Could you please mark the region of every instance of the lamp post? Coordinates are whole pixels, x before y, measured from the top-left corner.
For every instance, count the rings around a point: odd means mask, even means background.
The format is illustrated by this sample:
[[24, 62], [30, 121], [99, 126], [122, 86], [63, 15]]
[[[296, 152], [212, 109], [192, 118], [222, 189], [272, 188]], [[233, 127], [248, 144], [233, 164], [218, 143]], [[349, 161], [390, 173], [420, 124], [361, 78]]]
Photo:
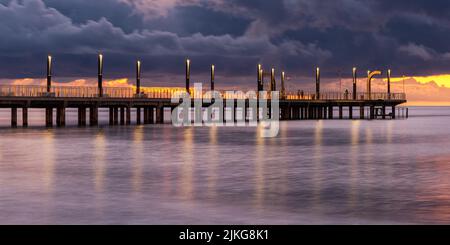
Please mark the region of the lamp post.
[[357, 98], [357, 69], [355, 66], [353, 69], [353, 85], [352, 83], [353, 87], [353, 100], [356, 100]]
[[263, 90], [262, 75], [262, 66], [263, 65], [259, 64], [257, 66], [257, 86], [258, 92]]
[[388, 69], [387, 74], [387, 90], [388, 98], [390, 101], [391, 97], [391, 71], [392, 70]]
[[275, 74], [275, 70], [273, 67], [271, 70], [271, 92], [274, 91], [276, 91], [276, 87]]
[[190, 94], [190, 89], [189, 91], [190, 85], [190, 61], [188, 58], [186, 61], [186, 92]]
[[47, 58], [47, 93], [50, 93], [51, 91], [52, 72], [52, 56], [48, 55]]
[[215, 74], [215, 65], [211, 65], [211, 91], [214, 91], [215, 87], [214, 89]]
[[320, 99], [320, 69], [318, 66], [316, 69], [316, 99]]
[[103, 56], [104, 55], [100, 54], [98, 56], [98, 95], [99, 97], [103, 97], [103, 88], [102, 84], [103, 72]]
[[138, 60], [136, 63], [136, 93], [139, 97], [141, 93], [140, 89], [141, 83], [140, 85], [141, 75], [141, 61]]

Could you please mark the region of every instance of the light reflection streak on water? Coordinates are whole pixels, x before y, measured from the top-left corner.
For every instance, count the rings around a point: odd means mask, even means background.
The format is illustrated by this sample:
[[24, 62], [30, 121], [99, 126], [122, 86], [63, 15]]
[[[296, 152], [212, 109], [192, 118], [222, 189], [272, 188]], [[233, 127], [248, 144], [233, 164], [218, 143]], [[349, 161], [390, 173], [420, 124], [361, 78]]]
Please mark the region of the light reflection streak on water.
[[193, 193], [193, 171], [194, 157], [193, 153], [195, 141], [194, 143], [194, 135], [195, 135], [193, 127], [187, 127], [183, 129], [184, 131], [183, 138], [184, 136], [182, 155], [181, 157], [182, 161], [181, 173], [180, 180], [181, 178], [179, 190], [180, 189], [182, 199], [187, 200], [191, 200], [194, 198]]
[[132, 144], [133, 152], [132, 160], [133, 158], [132, 165], [132, 181], [133, 191], [138, 194], [141, 190], [142, 186], [142, 178], [143, 164], [146, 160], [144, 158], [144, 132], [143, 127], [139, 127], [134, 130]]
[[265, 189], [264, 168], [265, 163], [266, 159], [265, 160], [266, 142], [267, 138], [261, 136], [262, 131], [261, 124], [260, 124], [255, 135], [256, 139], [256, 158], [254, 162], [255, 166], [254, 177], [254, 184], [255, 188], [254, 193], [255, 198], [254, 199], [254, 206], [256, 210], [262, 210], [264, 202]]
[[50, 130], [45, 134], [44, 135], [44, 141], [43, 148], [41, 153], [43, 157], [43, 175], [44, 187], [47, 193], [52, 193], [53, 189], [54, 182], [55, 160], [55, 151], [54, 138], [54, 134], [52, 130]]
[[207, 195], [210, 200], [212, 200], [216, 197], [217, 193], [217, 189], [216, 185], [218, 176], [217, 175], [217, 167], [219, 162], [218, 153], [218, 128], [214, 126], [213, 126], [208, 129], [209, 135], [209, 148], [208, 152], [210, 161], [209, 162], [207, 166]]
[[[0, 164], [0, 224], [53, 223], [85, 224], [100, 223], [149, 223], [186, 223], [205, 224], [226, 223], [307, 224], [311, 222], [339, 224], [420, 223], [446, 224], [450, 222], [450, 168], [448, 164], [450, 157], [448, 126], [450, 117], [424, 116], [407, 120], [341, 121], [304, 121], [283, 123], [279, 137], [275, 140], [258, 137], [256, 129], [247, 128], [242, 131], [254, 138], [246, 141], [233, 138], [243, 129], [229, 128], [205, 129], [175, 129], [170, 126], [150, 125], [144, 127], [70, 128], [58, 129], [32, 128], [24, 130], [3, 129], [0, 141], [2, 158]], [[241, 163], [230, 167], [226, 162]], [[165, 188], [172, 190], [166, 196]]]
[[313, 180], [313, 202], [315, 207], [315, 211], [320, 213], [321, 211], [320, 205], [317, 205], [321, 202], [322, 180], [322, 156], [323, 158], [322, 152], [323, 130], [323, 120], [318, 120], [315, 126], [314, 135], [314, 141], [313, 152], [314, 156], [313, 163], [313, 177], [312, 182]]
[[101, 193], [104, 191], [104, 183], [106, 163], [106, 141], [105, 136], [103, 131], [99, 131], [95, 136], [94, 141], [94, 165], [93, 163], [94, 169], [94, 180], [95, 188], [96, 192]]
[[350, 181], [349, 200], [349, 204], [352, 209], [356, 206], [357, 202], [358, 175], [359, 169], [358, 159], [357, 157], [360, 150], [359, 140], [360, 134], [359, 136], [360, 128], [360, 121], [352, 121], [351, 130], [351, 148], [350, 159], [349, 159], [351, 163], [350, 168], [351, 173], [350, 176]]

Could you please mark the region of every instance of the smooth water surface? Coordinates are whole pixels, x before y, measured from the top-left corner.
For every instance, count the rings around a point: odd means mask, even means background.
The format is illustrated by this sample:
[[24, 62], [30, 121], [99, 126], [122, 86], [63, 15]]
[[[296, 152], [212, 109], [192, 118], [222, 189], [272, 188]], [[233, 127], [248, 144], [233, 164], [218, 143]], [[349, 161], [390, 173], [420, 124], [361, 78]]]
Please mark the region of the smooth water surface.
[[[303, 121], [281, 122], [280, 137], [267, 139], [258, 136], [258, 129], [250, 127], [175, 128], [170, 125], [123, 126], [92, 128], [71, 127], [47, 129], [40, 127], [11, 129], [7, 127], [9, 116], [7, 111], [1, 112], [3, 126], [0, 130], [0, 224], [9, 224], [341, 224], [450, 223], [450, 108], [410, 108], [411, 117], [407, 120], [363, 121]], [[30, 115], [32, 122], [42, 119], [41, 111]]]

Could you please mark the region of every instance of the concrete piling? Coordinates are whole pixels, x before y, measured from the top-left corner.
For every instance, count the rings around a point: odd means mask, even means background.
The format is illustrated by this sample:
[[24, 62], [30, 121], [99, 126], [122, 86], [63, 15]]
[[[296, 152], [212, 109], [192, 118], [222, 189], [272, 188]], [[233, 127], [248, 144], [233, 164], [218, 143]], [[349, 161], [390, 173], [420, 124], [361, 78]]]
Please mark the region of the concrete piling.
[[114, 114], [113, 121], [114, 121], [113, 123], [114, 125], [118, 125], [119, 123], [119, 109], [118, 107], [114, 107], [113, 110]]
[[114, 111], [113, 107], [109, 107], [109, 125], [114, 125]]
[[98, 126], [98, 107], [94, 106], [92, 107], [90, 107], [89, 112], [89, 122], [90, 126]]
[[154, 107], [149, 107], [149, 111], [148, 112], [149, 122], [150, 124], [154, 124], [155, 123], [154, 120]]
[[126, 108], [126, 125], [130, 125], [131, 123], [131, 109], [128, 105]]
[[160, 105], [156, 107], [156, 123], [159, 124], [163, 124], [164, 122], [164, 107], [161, 105]]
[[23, 108], [22, 109], [22, 126], [24, 127], [28, 127], [28, 109], [29, 108], [25, 107]]
[[53, 109], [52, 107], [48, 107], [47, 109], [46, 107], [46, 127], [52, 127], [53, 125]]
[[16, 128], [17, 126], [17, 108], [13, 107], [12, 109], [11, 107], [11, 127]]
[[65, 108], [63, 107], [57, 107], [57, 109], [56, 122], [58, 127], [64, 127], [65, 125]]
[[78, 110], [78, 126], [86, 126], [86, 108], [84, 107], [79, 107]]
[[120, 107], [120, 125], [125, 125], [125, 107]]
[[136, 109], [136, 124], [139, 125], [141, 124], [141, 109], [142, 108], [138, 107]]

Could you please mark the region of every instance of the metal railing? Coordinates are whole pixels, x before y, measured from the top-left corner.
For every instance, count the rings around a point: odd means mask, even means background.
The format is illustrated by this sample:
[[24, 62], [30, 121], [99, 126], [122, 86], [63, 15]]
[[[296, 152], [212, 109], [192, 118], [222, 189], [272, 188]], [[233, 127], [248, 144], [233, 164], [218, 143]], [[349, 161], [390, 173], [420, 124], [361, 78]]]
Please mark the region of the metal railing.
[[[57, 86], [51, 87], [50, 93], [47, 93], [47, 87], [36, 85], [0, 85], [0, 97], [52, 97], [75, 98], [93, 98], [98, 97], [98, 88], [91, 86]], [[299, 91], [288, 91], [284, 96], [280, 95], [280, 99], [295, 100], [353, 100], [353, 93], [326, 92], [320, 93], [318, 98], [315, 93]], [[168, 88], [142, 87], [140, 90], [142, 95], [138, 97], [160, 99], [170, 99], [176, 92], [184, 92], [185, 88]], [[136, 87], [103, 87], [103, 96], [109, 98], [132, 98], [136, 97]], [[406, 100], [406, 93], [378, 93], [356, 93], [356, 100]], [[222, 90], [218, 91], [224, 99], [247, 99], [248, 95], [244, 92], [230, 91]], [[191, 88], [190, 93], [192, 98], [211, 98], [211, 94], [206, 91], [196, 91]], [[255, 93], [252, 96], [254, 99]]]
[[354, 100], [354, 98], [357, 100], [406, 100], [406, 93], [384, 93], [376, 92], [371, 94], [362, 92], [360, 93], [356, 93], [356, 96], [354, 97], [352, 93], [327, 92], [320, 93], [318, 97], [315, 93], [296, 91], [298, 92], [286, 92], [286, 99], [291, 100]]

